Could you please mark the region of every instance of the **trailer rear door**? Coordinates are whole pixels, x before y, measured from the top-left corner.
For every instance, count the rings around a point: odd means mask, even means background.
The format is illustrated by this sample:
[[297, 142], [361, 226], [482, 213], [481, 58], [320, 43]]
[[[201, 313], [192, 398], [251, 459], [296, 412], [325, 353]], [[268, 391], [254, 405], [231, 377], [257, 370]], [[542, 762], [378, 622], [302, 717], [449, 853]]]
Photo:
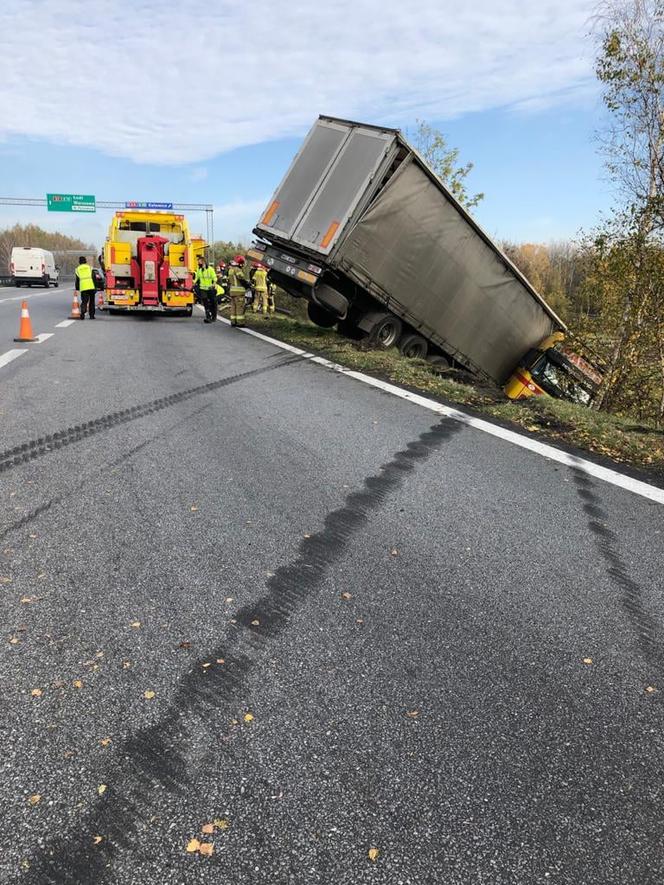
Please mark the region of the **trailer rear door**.
[[273, 197], [258, 225], [259, 228], [285, 239], [290, 239], [302, 215], [337, 156], [342, 145], [348, 138], [349, 131], [347, 126], [326, 121], [318, 121], [310, 132]]
[[347, 130], [348, 135], [329, 168], [305, 211], [302, 215], [291, 238], [295, 242], [325, 255], [329, 254], [342, 232], [345, 224], [351, 215], [395, 140], [394, 133], [359, 127], [354, 127]]

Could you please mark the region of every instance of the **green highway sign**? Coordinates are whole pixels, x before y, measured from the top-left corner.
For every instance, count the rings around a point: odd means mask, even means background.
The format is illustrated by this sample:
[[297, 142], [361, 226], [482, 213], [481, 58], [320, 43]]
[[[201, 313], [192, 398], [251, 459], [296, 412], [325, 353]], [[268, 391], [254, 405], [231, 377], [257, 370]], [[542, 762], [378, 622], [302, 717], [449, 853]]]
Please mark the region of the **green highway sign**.
[[58, 194], [47, 194], [47, 205], [48, 211], [71, 212], [96, 212], [96, 199], [94, 195]]

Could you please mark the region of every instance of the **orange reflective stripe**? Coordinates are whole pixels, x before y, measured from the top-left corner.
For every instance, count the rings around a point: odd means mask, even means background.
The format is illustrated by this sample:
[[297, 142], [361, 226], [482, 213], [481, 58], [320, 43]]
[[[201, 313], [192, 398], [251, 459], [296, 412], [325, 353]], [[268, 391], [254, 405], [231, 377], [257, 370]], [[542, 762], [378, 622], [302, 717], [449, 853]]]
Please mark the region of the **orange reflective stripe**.
[[261, 223], [265, 225], [269, 225], [270, 221], [272, 220], [278, 209], [280, 205], [280, 201], [274, 200], [268, 208], [261, 219]]
[[326, 233], [321, 242], [322, 248], [326, 248], [329, 244], [333, 238], [337, 231], [340, 226], [340, 222], [334, 220], [329, 227]]

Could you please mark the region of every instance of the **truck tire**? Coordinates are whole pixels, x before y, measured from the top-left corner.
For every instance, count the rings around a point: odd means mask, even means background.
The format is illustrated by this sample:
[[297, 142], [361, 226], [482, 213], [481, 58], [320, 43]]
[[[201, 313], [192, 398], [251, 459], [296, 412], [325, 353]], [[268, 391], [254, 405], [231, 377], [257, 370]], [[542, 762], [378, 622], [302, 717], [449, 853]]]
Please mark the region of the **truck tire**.
[[427, 357], [427, 361], [434, 372], [443, 372], [451, 367], [449, 361], [445, 356], [438, 354], [431, 354]]
[[426, 340], [422, 337], [416, 334], [406, 334], [399, 343], [399, 350], [405, 357], [413, 359], [413, 358], [426, 359], [428, 348]]
[[396, 317], [390, 314], [384, 314], [373, 325], [369, 333], [370, 340], [376, 345], [382, 349], [388, 349], [397, 343], [401, 334], [402, 328], [401, 321]]
[[43, 286], [48, 289], [49, 289], [50, 285], [50, 281], [48, 276], [44, 276], [43, 282]]
[[308, 302], [307, 307], [308, 318], [316, 325], [323, 328], [331, 328], [338, 322], [338, 317], [313, 302]]

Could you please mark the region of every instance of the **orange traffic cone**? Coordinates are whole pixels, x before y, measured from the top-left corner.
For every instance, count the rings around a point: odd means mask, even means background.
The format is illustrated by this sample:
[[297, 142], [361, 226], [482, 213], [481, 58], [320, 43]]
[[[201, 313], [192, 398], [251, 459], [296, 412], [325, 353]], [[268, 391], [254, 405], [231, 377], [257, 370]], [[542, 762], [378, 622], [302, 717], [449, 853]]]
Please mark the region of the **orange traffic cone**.
[[28, 308], [27, 301], [23, 301], [21, 307], [21, 311], [19, 337], [15, 337], [14, 341], [19, 342], [33, 342], [38, 340], [33, 334]]
[[81, 316], [79, 304], [76, 292], [74, 292], [72, 307], [71, 313], [70, 315], [70, 319], [80, 319]]

